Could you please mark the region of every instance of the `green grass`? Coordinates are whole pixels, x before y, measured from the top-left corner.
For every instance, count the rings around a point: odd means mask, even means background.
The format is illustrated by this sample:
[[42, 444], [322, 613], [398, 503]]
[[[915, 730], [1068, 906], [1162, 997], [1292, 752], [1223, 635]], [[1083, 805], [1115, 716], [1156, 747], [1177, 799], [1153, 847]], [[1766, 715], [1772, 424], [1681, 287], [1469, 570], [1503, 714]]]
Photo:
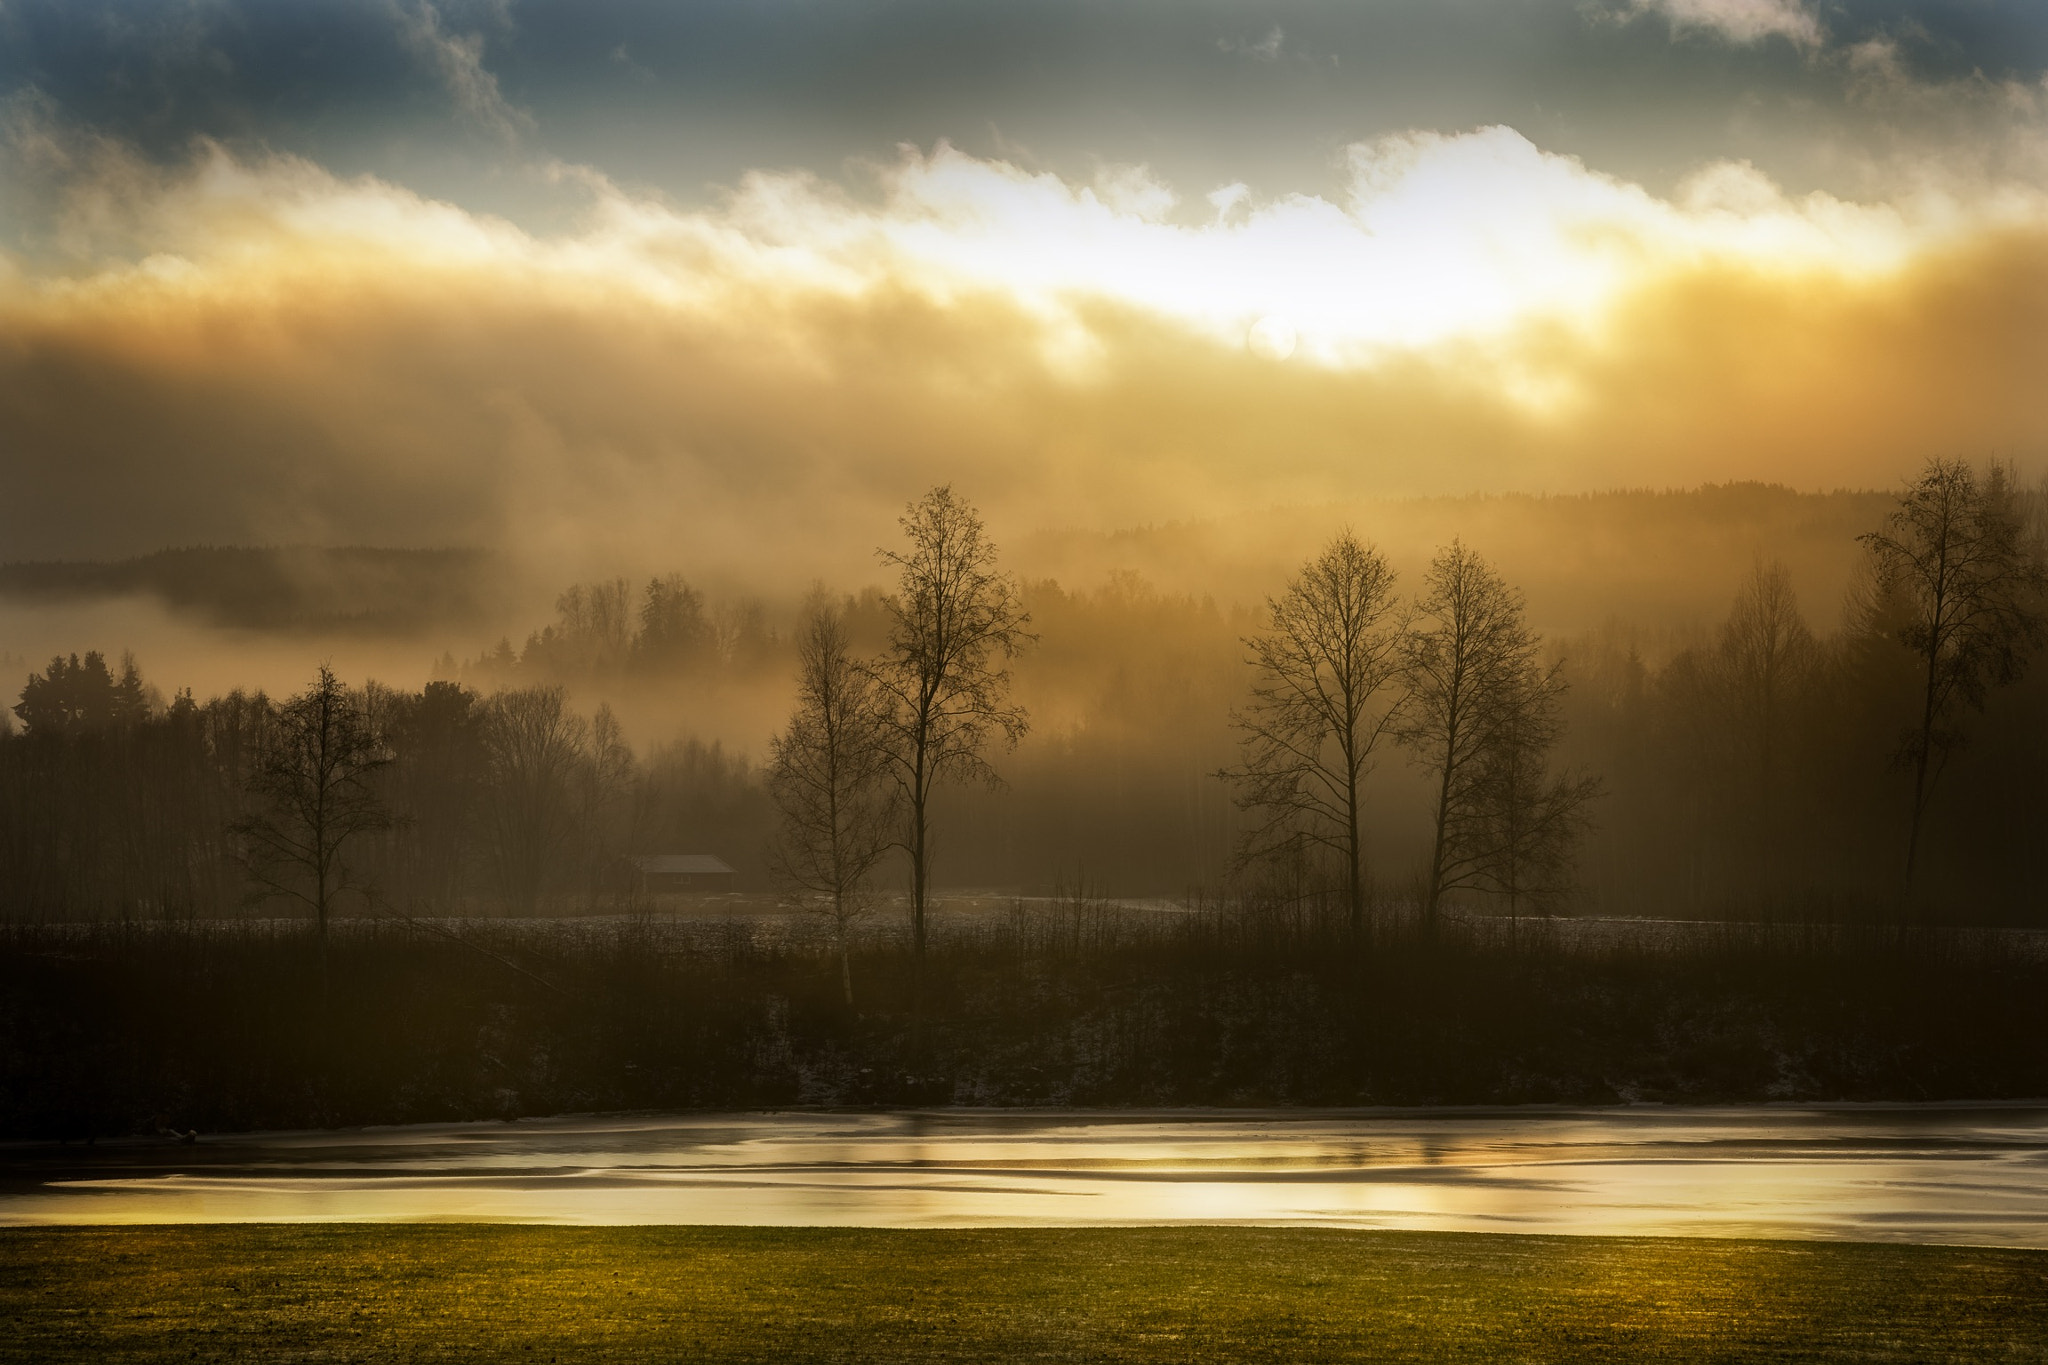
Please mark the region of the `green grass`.
[[0, 1230], [0, 1361], [978, 1361], [1715, 1361], [2037, 1361], [2048, 1357], [2048, 1252], [1887, 1245], [1200, 1228], [926, 1231], [323, 1224]]

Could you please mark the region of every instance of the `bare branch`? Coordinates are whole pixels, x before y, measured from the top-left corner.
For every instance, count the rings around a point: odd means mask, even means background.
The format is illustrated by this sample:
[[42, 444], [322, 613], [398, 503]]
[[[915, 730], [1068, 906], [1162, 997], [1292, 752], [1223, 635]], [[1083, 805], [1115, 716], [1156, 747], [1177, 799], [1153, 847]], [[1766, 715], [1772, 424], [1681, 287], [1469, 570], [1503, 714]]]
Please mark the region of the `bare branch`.
[[900, 522], [908, 543], [906, 550], [878, 550], [881, 561], [898, 569], [898, 591], [884, 600], [892, 622], [887, 650], [867, 671], [881, 704], [879, 715], [889, 766], [902, 796], [905, 821], [901, 842], [911, 860], [913, 938], [919, 952], [923, 952], [929, 876], [929, 797], [937, 782], [969, 780], [996, 786], [1000, 779], [982, 753], [993, 742], [1012, 749], [1028, 729], [1028, 713], [1007, 700], [1011, 674], [1002, 664], [1034, 640], [1015, 580], [996, 569], [997, 552], [974, 509], [942, 485], [908, 507]]
[[1239, 845], [1239, 865], [1312, 846], [1329, 849], [1342, 860], [1352, 927], [1362, 922], [1366, 871], [1362, 841], [1363, 780], [1373, 767], [1373, 752], [1402, 706], [1400, 643], [1403, 625], [1394, 592], [1395, 575], [1381, 555], [1346, 531], [1304, 567], [1279, 598], [1268, 600], [1269, 629], [1244, 641], [1256, 676], [1250, 703], [1232, 717], [1241, 734], [1242, 763], [1218, 774], [1237, 788], [1236, 803], [1258, 817]]

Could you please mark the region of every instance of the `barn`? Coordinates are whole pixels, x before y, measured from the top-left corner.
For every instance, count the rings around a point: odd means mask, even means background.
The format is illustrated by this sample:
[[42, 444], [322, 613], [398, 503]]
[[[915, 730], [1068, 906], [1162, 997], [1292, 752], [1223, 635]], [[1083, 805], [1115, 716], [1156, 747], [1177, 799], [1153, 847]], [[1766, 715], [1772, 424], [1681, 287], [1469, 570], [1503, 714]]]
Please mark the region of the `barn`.
[[706, 854], [659, 854], [638, 856], [631, 860], [638, 872], [640, 889], [649, 893], [707, 893], [730, 892], [733, 888], [735, 870], [718, 857]]

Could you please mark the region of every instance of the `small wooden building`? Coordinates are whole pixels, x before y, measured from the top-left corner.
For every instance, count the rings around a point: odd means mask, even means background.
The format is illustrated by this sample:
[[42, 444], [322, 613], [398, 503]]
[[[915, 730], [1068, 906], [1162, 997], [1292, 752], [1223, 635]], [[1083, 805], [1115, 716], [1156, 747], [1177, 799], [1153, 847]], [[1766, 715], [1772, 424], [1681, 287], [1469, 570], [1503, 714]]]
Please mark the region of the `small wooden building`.
[[660, 854], [636, 856], [630, 860], [637, 870], [641, 890], [648, 893], [719, 893], [732, 891], [735, 874], [734, 869], [716, 856], [705, 854]]

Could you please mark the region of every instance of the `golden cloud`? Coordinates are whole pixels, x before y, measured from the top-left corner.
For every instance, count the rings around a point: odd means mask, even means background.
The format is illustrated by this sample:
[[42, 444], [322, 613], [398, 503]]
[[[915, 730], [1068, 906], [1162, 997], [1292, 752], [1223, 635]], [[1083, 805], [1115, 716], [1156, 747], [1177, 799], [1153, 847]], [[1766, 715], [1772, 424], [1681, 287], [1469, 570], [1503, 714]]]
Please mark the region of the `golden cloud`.
[[1250, 505], [1476, 489], [1564, 489], [1756, 478], [1807, 486], [1888, 484], [1930, 453], [1990, 453], [2036, 460], [2048, 446], [2048, 407], [2038, 400], [2048, 308], [2048, 209], [2024, 192], [1873, 205], [1787, 196], [1746, 166], [1711, 167], [1666, 200], [1492, 128], [1464, 136], [1414, 135], [1355, 150], [1346, 202], [1217, 193], [1199, 213], [1129, 170], [1086, 186], [941, 149], [879, 169], [872, 196], [799, 175], [752, 176], [716, 207], [687, 212], [570, 169], [593, 199], [578, 230], [546, 237], [370, 179], [342, 180], [304, 161], [241, 162], [212, 147], [177, 175], [101, 174], [73, 189], [90, 257], [58, 268], [17, 258], [0, 276], [0, 533], [15, 555], [117, 553], [200, 540], [483, 544], [530, 550], [551, 573], [673, 565], [785, 582], [860, 573], [900, 502], [934, 481], [954, 480], [1008, 529], [1213, 517]]

